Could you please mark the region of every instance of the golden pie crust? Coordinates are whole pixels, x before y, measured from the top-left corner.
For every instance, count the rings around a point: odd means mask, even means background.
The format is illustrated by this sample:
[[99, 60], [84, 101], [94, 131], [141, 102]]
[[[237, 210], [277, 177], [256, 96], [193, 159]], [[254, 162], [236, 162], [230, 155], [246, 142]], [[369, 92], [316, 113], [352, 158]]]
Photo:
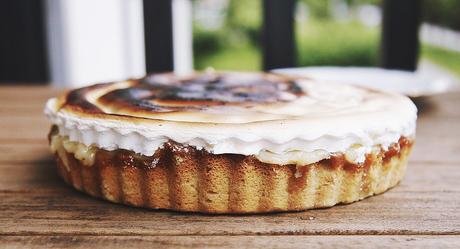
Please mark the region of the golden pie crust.
[[[142, 156], [131, 151], [123, 150], [108, 151], [96, 148], [94, 163], [89, 166], [62, 148], [58, 148], [55, 154], [59, 174], [65, 182], [82, 192], [117, 203], [146, 208], [208, 213], [257, 213], [287, 211], [295, 211], [333, 206], [340, 203], [351, 203], [373, 195], [381, 193], [396, 185], [404, 176], [408, 156], [412, 147], [413, 141], [403, 137], [386, 151], [381, 150], [367, 155], [365, 163], [359, 164], [350, 163], [341, 155], [336, 155], [331, 158], [303, 166], [269, 164], [261, 162], [254, 157], [234, 154], [214, 154], [172, 142], [167, 143], [151, 157]], [[49, 136], [60, 136], [55, 134]]]

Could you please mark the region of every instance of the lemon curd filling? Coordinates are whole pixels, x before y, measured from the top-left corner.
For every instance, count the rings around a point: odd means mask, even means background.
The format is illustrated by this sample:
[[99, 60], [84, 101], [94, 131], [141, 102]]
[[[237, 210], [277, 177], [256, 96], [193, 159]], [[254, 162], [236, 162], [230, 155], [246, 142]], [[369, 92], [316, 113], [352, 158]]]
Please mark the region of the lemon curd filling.
[[58, 153], [59, 156], [65, 160], [64, 163], [69, 168], [69, 164], [65, 152], [73, 154], [75, 158], [79, 160], [86, 166], [91, 166], [94, 164], [95, 156], [97, 148], [93, 146], [87, 146], [79, 142], [72, 141], [71, 142], [67, 136], [61, 136], [55, 135], [51, 137], [50, 148], [52, 153]]

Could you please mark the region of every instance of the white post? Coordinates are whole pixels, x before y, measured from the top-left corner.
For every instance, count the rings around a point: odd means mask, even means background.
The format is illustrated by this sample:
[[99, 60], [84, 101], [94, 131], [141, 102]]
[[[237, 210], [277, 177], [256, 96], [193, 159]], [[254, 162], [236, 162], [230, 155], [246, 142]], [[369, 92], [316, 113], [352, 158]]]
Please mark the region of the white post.
[[193, 61], [192, 38], [192, 4], [191, 0], [173, 0], [172, 4], [173, 18], [173, 44], [174, 70], [177, 74], [184, 75], [191, 73], [193, 70]]
[[66, 87], [76, 87], [98, 82], [104, 82], [142, 76], [145, 72], [145, 57], [142, 0], [46, 0], [47, 12], [48, 48], [51, 70], [51, 80], [55, 86]]

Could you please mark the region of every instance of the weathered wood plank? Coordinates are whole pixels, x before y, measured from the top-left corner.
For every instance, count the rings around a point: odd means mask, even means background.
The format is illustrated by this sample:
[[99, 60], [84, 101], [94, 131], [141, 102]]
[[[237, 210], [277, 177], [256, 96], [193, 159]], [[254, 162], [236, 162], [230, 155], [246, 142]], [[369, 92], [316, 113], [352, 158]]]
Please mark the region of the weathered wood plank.
[[49, 149], [47, 140], [44, 138], [39, 140], [28, 139], [18, 140], [12, 140], [8, 141], [0, 139], [0, 165], [12, 165], [21, 164], [25, 163], [34, 164], [41, 161], [46, 158], [51, 160], [51, 154]]
[[[387, 247], [401, 248], [408, 247], [428, 247], [459, 248], [458, 237], [445, 235], [460, 235], [460, 156], [460, 128], [460, 92], [435, 96], [422, 103], [419, 115], [417, 141], [414, 151], [411, 157], [407, 175], [401, 184], [388, 192], [353, 204], [303, 212], [240, 216], [224, 215], [218, 216], [147, 210], [122, 206], [91, 198], [68, 187], [58, 178], [53, 160], [47, 148], [46, 136], [50, 125], [42, 113], [46, 99], [62, 91], [44, 87], [0, 87], [0, 236], [0, 244], [12, 248], [28, 246], [41, 247], [79, 247], [98, 246], [116, 247], [155, 245], [159, 247], [222, 247], [226, 248], [243, 247], [304, 247], [311, 246], [333, 248], [345, 248], [355, 246], [372, 248]], [[418, 235], [444, 235], [440, 236], [422, 236]]]
[[41, 86], [19, 85], [4, 85], [0, 87], [0, 101], [13, 101], [19, 103], [25, 100], [42, 99], [48, 98], [57, 94], [65, 91], [64, 89], [60, 89], [49, 86]]
[[459, 127], [460, 123], [460, 119], [452, 118], [429, 118], [421, 117], [417, 123], [417, 128], [416, 143], [411, 159], [412, 161], [421, 162], [441, 162], [460, 163], [460, 143], [458, 139], [460, 136], [460, 131]]
[[407, 177], [400, 185], [384, 194], [349, 205], [343, 205], [332, 208], [302, 212], [262, 215], [234, 216], [213, 216], [160, 211], [155, 211], [126, 207], [91, 198], [72, 189], [59, 180], [54, 170], [53, 163], [45, 160], [37, 164], [4, 165], [0, 167], [0, 228], [0, 234], [20, 235], [35, 234], [55, 234], [120, 235], [124, 234], [139, 235], [188, 235], [301, 234], [305, 235], [324, 234], [460, 234], [460, 187], [457, 183], [460, 175], [456, 164], [421, 164], [410, 168]]
[[460, 247], [460, 238], [455, 236], [346, 236], [211, 236], [129, 236], [120, 236], [116, 237], [110, 236], [2, 236], [0, 242], [7, 248], [22, 248], [26, 247], [43, 248], [111, 248], [115, 249], [120, 248], [229, 248], [283, 248], [326, 248], [330, 249], [339, 248], [370, 248], [374, 249], [383, 248], [456, 248]]
[[460, 118], [460, 113], [457, 109], [460, 104], [459, 92], [455, 92], [443, 94], [431, 97], [423, 98], [415, 101], [416, 107], [417, 105], [418, 111], [419, 121], [426, 119], [440, 119], [448, 117], [449, 118]]
[[157, 212], [114, 205], [90, 199], [82, 194], [80, 198], [54, 193], [41, 196], [34, 193], [14, 193], [21, 198], [15, 198], [10, 194], [1, 194], [2, 201], [7, 203], [1, 205], [0, 234], [9, 235], [62, 235], [69, 234], [92, 235], [290, 235], [294, 234], [303, 235], [454, 235], [460, 235], [458, 199], [448, 198], [460, 194], [457, 192], [446, 195], [441, 192], [434, 193], [412, 192], [410, 199], [407, 193], [390, 192], [384, 196], [368, 199], [352, 205], [339, 206], [326, 210], [314, 210], [305, 212], [246, 216], [210, 216], [178, 213], [162, 211]]
[[2, 118], [0, 122], [0, 143], [7, 142], [28, 143], [32, 140], [37, 141], [41, 141], [46, 140], [47, 134], [50, 126], [49, 122], [44, 115], [40, 116], [21, 116], [15, 116], [11, 118]]

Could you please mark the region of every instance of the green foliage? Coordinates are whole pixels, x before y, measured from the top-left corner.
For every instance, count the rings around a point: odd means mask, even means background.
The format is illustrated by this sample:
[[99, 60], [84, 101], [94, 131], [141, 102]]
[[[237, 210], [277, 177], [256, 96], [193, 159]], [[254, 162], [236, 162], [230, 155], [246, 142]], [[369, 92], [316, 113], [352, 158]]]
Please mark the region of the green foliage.
[[234, 41], [238, 43], [244, 39], [244, 42], [249, 42], [253, 44], [251, 45], [256, 45], [259, 40], [261, 23], [262, 19], [262, 11], [261, 0], [230, 0], [229, 3], [226, 14], [226, 19], [225, 23], [226, 27], [229, 32], [229, 35], [233, 35]]
[[197, 26], [194, 30], [193, 41], [194, 63], [196, 69], [203, 69], [210, 67], [221, 70], [260, 70], [260, 53], [257, 48], [256, 45], [251, 42], [244, 33], [238, 30], [230, 30], [227, 28], [217, 31], [210, 31], [201, 29]]
[[347, 4], [351, 6], [355, 5], [368, 4], [377, 5], [381, 5], [383, 1], [384, 0], [346, 0]]
[[375, 28], [369, 28], [355, 22], [310, 21], [305, 24], [299, 24], [296, 29], [297, 39], [297, 52], [298, 56], [297, 61], [298, 66], [330, 65], [345, 66], [373, 66], [377, 65], [379, 49], [379, 30]]
[[[330, 20], [329, 1], [323, 0], [299, 0], [309, 5], [310, 15], [314, 17], [296, 24], [297, 58], [297, 66], [327, 65], [350, 66], [373, 66], [377, 65], [379, 50], [379, 39], [380, 29], [367, 27], [356, 22], [339, 22]], [[200, 69], [211, 67], [222, 70], [261, 70], [261, 56], [259, 48], [259, 36], [261, 20], [261, 0], [231, 0], [228, 7], [223, 28], [215, 31], [205, 30], [198, 26], [194, 26], [194, 40], [195, 68]], [[460, 0], [424, 0], [423, 5], [425, 19], [432, 22], [453, 27], [460, 27]], [[421, 49], [421, 57], [426, 58], [460, 75], [460, 53], [425, 45]], [[350, 6], [366, 3], [373, 4], [380, 4], [382, 0], [346, 0]]]
[[257, 0], [230, 0], [226, 12], [226, 25], [231, 28], [238, 29], [259, 29], [261, 22], [261, 8], [262, 10], [261, 3], [263, 1]]
[[210, 31], [202, 30], [199, 26], [193, 27], [193, 51], [195, 55], [199, 55], [199, 57], [203, 56], [207, 56], [211, 54], [214, 54], [225, 48], [226, 44], [224, 37], [221, 31]]
[[261, 0], [230, 0], [225, 12], [224, 26], [221, 29], [212, 31], [203, 29], [196, 24], [193, 32], [193, 48], [195, 56], [195, 67], [198, 69], [203, 69], [207, 67], [212, 67], [223, 70], [256, 70], [260, 69], [260, 53], [256, 48], [259, 42], [261, 18]]
[[[300, 0], [309, 5], [310, 14], [315, 18], [297, 24], [296, 29], [297, 51], [297, 66], [324, 65], [339, 65], [346, 66], [350, 65], [363, 66], [369, 66], [376, 65], [379, 48], [379, 30], [374, 28], [368, 28], [358, 23], [352, 22], [335, 22], [330, 20], [329, 1], [321, 0]], [[238, 70], [261, 70], [261, 59], [259, 39], [261, 20], [261, 0], [231, 0], [225, 11], [226, 15], [223, 28], [216, 31], [204, 30], [198, 26], [194, 26], [194, 40], [195, 68], [202, 69], [210, 66], [217, 69]], [[352, 4], [367, 2], [373, 3], [381, 0], [347, 0]]]
[[421, 56], [422, 58], [426, 58], [434, 63], [446, 68], [447, 69], [460, 76], [460, 52], [457, 52], [440, 48], [438, 47], [427, 45], [423, 45], [422, 48], [421, 52]]
[[257, 48], [249, 45], [241, 47], [236, 47], [228, 48], [221, 50], [217, 53], [211, 55], [196, 57], [195, 64], [195, 69], [202, 70], [211, 67], [217, 70], [224, 70], [247, 71], [256, 71], [261, 69], [261, 62], [260, 53]]
[[330, 18], [330, 1], [326, 0], [300, 0], [303, 2], [308, 6], [309, 10], [311, 16], [317, 19], [326, 19]]
[[[350, 66], [373, 66], [377, 65], [379, 49], [379, 29], [366, 27], [358, 23], [354, 22], [311, 21], [297, 25], [296, 29], [297, 51], [297, 66], [327, 65]], [[221, 37], [228, 37], [228, 34], [203, 32], [196, 33], [194, 46], [195, 50], [195, 64], [196, 68], [203, 69], [210, 66], [217, 69], [238, 70], [260, 70], [261, 66], [261, 58], [260, 51], [250, 43], [240, 43], [238, 44], [230, 43]], [[207, 50], [213, 52], [203, 52]]]

